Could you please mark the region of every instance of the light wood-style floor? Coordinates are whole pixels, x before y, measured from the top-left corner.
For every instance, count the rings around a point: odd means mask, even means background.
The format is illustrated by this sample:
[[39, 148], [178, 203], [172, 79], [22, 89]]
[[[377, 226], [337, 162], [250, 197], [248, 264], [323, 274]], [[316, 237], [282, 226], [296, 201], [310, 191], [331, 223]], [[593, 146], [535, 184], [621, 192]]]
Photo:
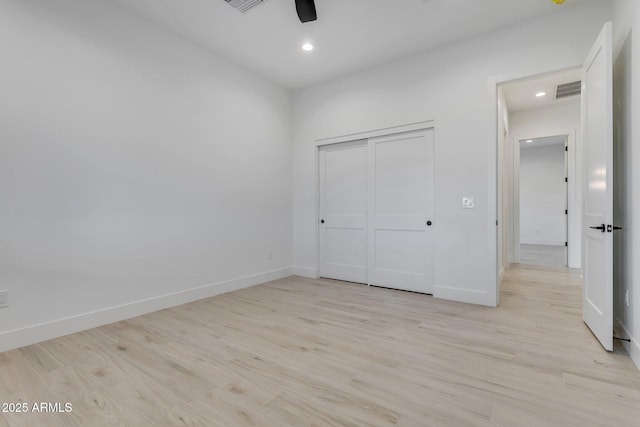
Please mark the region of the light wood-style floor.
[[520, 263], [544, 266], [552, 266], [563, 267], [567, 265], [566, 254], [566, 248], [563, 246], [543, 245], [521, 244], [520, 247]]
[[437, 300], [429, 296], [327, 280], [289, 278], [0, 354], [0, 402], [72, 402], [74, 411], [64, 414], [0, 414], [0, 426], [332, 426], [503, 426], [507, 427], [568, 426], [640, 426], [640, 372], [622, 350], [609, 354], [602, 349], [581, 321], [581, 288], [577, 277], [563, 271], [522, 266], [507, 272], [498, 309]]

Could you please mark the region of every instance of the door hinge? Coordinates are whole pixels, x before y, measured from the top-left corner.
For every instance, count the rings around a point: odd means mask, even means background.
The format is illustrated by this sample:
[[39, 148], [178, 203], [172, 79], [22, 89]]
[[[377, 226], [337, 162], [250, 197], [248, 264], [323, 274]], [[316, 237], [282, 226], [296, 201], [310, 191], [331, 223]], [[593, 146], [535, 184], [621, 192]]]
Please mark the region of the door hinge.
[[568, 242], [565, 242], [565, 247], [568, 247]]
[[565, 182], [568, 183], [568, 177], [565, 177]]
[[568, 216], [568, 211], [566, 208], [564, 212], [566, 216], [567, 214]]
[[568, 146], [565, 146], [565, 150], [567, 153], [568, 149]]

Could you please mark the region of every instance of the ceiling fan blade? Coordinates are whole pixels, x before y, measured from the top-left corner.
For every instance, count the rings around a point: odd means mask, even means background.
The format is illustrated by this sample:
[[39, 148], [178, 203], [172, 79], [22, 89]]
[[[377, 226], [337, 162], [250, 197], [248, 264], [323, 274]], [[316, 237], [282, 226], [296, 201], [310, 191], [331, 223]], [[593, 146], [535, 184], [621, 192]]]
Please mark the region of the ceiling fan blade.
[[296, 9], [299, 18], [302, 23], [311, 21], [315, 21], [317, 19], [317, 15], [314, 0], [295, 0]]

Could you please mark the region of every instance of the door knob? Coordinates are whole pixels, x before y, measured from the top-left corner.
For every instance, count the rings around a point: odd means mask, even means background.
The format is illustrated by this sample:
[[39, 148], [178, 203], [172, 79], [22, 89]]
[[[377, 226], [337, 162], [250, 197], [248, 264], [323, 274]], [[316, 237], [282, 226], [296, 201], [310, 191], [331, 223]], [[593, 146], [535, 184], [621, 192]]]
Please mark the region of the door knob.
[[601, 224], [600, 226], [594, 227], [590, 227], [590, 229], [594, 229], [599, 230], [604, 233], [605, 233], [605, 224]]
[[325, 223], [325, 220], [323, 219], [322, 218], [320, 222], [323, 224]]
[[429, 219], [426, 223], [427, 226], [431, 226], [432, 225], [432, 221], [430, 220]]

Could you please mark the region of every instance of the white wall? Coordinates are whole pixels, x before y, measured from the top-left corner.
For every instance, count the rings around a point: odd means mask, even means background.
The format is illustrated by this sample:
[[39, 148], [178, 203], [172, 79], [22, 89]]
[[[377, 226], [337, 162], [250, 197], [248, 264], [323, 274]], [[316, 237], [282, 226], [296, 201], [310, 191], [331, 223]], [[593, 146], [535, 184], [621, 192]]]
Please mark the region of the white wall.
[[[617, 327], [617, 334], [631, 339], [631, 343], [625, 343], [625, 347], [640, 369], [640, 261], [640, 195], [638, 191], [640, 184], [640, 124], [638, 117], [640, 113], [640, 5], [637, 0], [615, 0], [613, 25], [614, 37], [614, 223], [624, 228], [614, 233], [614, 323]], [[629, 306], [625, 301], [625, 291], [629, 292]]]
[[[568, 263], [571, 268], [581, 268], [582, 222], [582, 186], [578, 184], [582, 182], [581, 117], [580, 97], [576, 98], [570, 101], [551, 106], [515, 112], [510, 114], [511, 132], [511, 142], [516, 149], [519, 140], [552, 136], [569, 135], [568, 175], [572, 178], [568, 184], [568, 194], [569, 226], [567, 233], [567, 239], [569, 243], [568, 254]], [[515, 162], [518, 162], [519, 152], [514, 149]], [[513, 215], [520, 215], [516, 209]]]
[[564, 246], [566, 239], [566, 218], [564, 211], [567, 206], [567, 198], [565, 178], [565, 152], [564, 143], [534, 147], [523, 146], [520, 153], [520, 240], [522, 244], [531, 244]]
[[[592, 1], [499, 31], [443, 47], [391, 64], [368, 70], [308, 89], [294, 93], [294, 272], [312, 276], [317, 273], [316, 172], [314, 141], [319, 138], [343, 135], [427, 120], [435, 120], [435, 219], [435, 296], [445, 298], [490, 305], [496, 304], [496, 137], [496, 95], [494, 82], [581, 64], [604, 22], [610, 18], [609, 2]], [[476, 209], [461, 210], [462, 196], [475, 196]]]
[[129, 316], [290, 274], [292, 233], [291, 208], [291, 93], [229, 64], [101, 0], [0, 0], [0, 232], [0, 289], [11, 290], [11, 307], [0, 310], [0, 351]]

